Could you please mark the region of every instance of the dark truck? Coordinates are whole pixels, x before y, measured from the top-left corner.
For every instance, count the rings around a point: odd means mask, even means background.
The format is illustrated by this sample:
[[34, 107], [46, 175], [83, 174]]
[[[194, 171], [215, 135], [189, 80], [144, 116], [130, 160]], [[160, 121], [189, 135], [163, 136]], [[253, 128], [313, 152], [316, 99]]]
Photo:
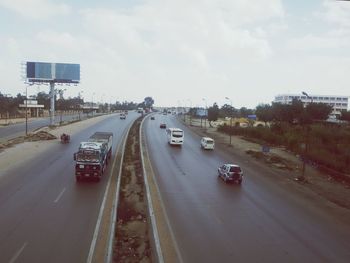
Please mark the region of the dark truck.
[[79, 181], [85, 178], [90, 178], [99, 181], [105, 170], [107, 166], [109, 160], [111, 159], [112, 151], [113, 133], [107, 132], [96, 132], [85, 142], [81, 142], [79, 148], [78, 152], [74, 153], [74, 159], [76, 162], [75, 166], [75, 170], [76, 180]]

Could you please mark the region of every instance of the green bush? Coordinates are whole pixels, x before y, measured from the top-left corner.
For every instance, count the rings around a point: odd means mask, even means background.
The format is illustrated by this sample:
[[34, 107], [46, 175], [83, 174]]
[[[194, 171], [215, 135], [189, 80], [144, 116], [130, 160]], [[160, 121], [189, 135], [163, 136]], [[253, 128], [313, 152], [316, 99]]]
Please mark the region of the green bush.
[[294, 125], [279, 122], [271, 125], [271, 127], [249, 127], [245, 128], [237, 127], [231, 127], [227, 125], [219, 126], [218, 131], [228, 134], [244, 136], [250, 139], [261, 141], [261, 144], [274, 145], [283, 145], [288, 149], [296, 153], [300, 153], [305, 154], [304, 150], [300, 146], [307, 143], [308, 147], [306, 157], [308, 159], [319, 164], [338, 171], [349, 173], [350, 165], [350, 128], [346, 126], [318, 124], [308, 126]]

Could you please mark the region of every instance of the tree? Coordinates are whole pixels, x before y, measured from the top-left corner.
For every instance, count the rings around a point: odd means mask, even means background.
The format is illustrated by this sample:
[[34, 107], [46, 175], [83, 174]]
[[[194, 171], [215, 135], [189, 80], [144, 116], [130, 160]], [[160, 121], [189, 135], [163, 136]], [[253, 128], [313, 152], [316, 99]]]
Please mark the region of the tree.
[[154, 101], [152, 97], [146, 97], [144, 100], [144, 107], [147, 108], [151, 109], [154, 103]]
[[40, 92], [36, 95], [36, 99], [38, 102], [38, 104], [44, 105], [44, 108], [49, 109], [50, 107], [50, 95], [44, 92]]
[[350, 121], [350, 111], [342, 111], [341, 113], [340, 120], [349, 121]]
[[296, 123], [300, 123], [302, 119], [306, 120], [305, 115], [303, 104], [300, 100], [294, 99], [293, 100], [291, 104], [287, 104], [273, 103], [272, 106], [272, 110], [273, 120], [279, 122], [286, 122], [291, 124]]
[[247, 107], [242, 107], [241, 109], [240, 107], [239, 113], [240, 117], [248, 118], [247, 117], [248, 115], [252, 115], [253, 114], [253, 110], [251, 109], [245, 108]]
[[214, 102], [213, 106], [209, 107], [208, 110], [208, 120], [210, 127], [212, 127], [211, 123], [212, 121], [216, 121], [218, 119], [219, 115], [219, 108], [216, 102], [215, 104]]
[[292, 123], [293, 121], [293, 116], [290, 105], [286, 104], [274, 103], [272, 105], [272, 109], [273, 121], [278, 122], [287, 122]]
[[4, 96], [0, 91], [0, 114], [2, 113], [6, 113], [8, 110], [9, 105], [10, 101], [12, 98]]
[[306, 113], [310, 116], [312, 120], [326, 120], [331, 112], [332, 110], [332, 106], [322, 103], [311, 103], [306, 106]]
[[236, 115], [237, 115], [237, 110], [235, 108], [228, 104], [224, 104], [219, 111], [219, 115], [222, 117], [232, 117]]
[[272, 121], [273, 119], [273, 117], [272, 106], [268, 104], [261, 104], [257, 106], [255, 112], [257, 116], [258, 119], [266, 123]]

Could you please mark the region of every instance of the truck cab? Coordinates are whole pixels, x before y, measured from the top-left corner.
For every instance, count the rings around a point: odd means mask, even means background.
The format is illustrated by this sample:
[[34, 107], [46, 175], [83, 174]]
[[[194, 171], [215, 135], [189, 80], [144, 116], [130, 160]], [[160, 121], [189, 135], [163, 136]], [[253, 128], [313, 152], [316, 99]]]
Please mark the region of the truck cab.
[[74, 153], [75, 167], [75, 172], [76, 180], [79, 181], [83, 179], [94, 179], [99, 181], [104, 173], [106, 168], [108, 164], [108, 160], [111, 159], [112, 151], [112, 143], [113, 133], [105, 132], [97, 132], [91, 136], [88, 141], [80, 143], [79, 147], [78, 152]]

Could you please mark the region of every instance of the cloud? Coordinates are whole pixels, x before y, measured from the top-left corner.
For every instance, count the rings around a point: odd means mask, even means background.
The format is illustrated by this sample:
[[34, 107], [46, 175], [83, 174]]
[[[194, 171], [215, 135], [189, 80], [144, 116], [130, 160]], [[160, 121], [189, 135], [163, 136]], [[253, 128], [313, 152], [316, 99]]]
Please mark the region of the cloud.
[[145, 1], [143, 5], [128, 10], [85, 9], [81, 11], [86, 30], [105, 43], [112, 45], [117, 49], [131, 51], [141, 55], [151, 52], [156, 58], [158, 54], [177, 57], [177, 61], [190, 62], [195, 56], [199, 62], [198, 66], [210, 63], [209, 57], [216, 53], [220, 56], [239, 58], [237, 57], [266, 58], [272, 53], [267, 39], [267, 35], [254, 29], [265, 22], [269, 24], [271, 19], [282, 18], [284, 14], [281, 2], [276, 0], [254, 1], [245, 1], [241, 0], [233, 1], [229, 0], [213, 1], [169, 1], [151, 0]]
[[39, 20], [58, 15], [66, 15], [70, 13], [71, 9], [68, 5], [63, 3], [59, 4], [54, 3], [52, 0], [0, 0], [0, 6], [11, 10], [27, 18]]
[[331, 51], [336, 52], [347, 52], [350, 42], [350, 3], [346, 1], [336, 1], [326, 0], [319, 6], [319, 10], [315, 11], [308, 21], [308, 28], [312, 25], [316, 25], [319, 27], [315, 33], [307, 33], [307, 35], [291, 39], [287, 43], [287, 48], [292, 50], [307, 51], [314, 51], [318, 52], [322, 51], [327, 52]]
[[324, 9], [324, 11], [320, 13], [320, 17], [323, 17], [326, 21], [337, 24], [340, 26], [350, 28], [350, 5], [348, 1], [335, 1], [325, 0], [322, 5]]
[[[263, 70], [273, 56], [274, 51], [271, 45], [271, 37], [277, 35], [287, 27], [284, 20], [285, 13], [280, 0], [179, 0], [175, 1], [165, 0], [146, 0], [138, 4], [124, 9], [88, 8], [80, 9], [78, 15], [65, 17], [65, 23], [55, 28], [46, 28], [44, 24], [37, 32], [17, 40], [24, 59], [35, 61], [47, 61], [81, 63], [82, 84], [79, 89], [83, 89], [87, 100], [91, 100], [92, 92], [98, 90], [113, 99], [141, 100], [146, 96], [152, 95], [158, 105], [174, 105], [179, 99], [192, 98], [193, 105], [202, 104], [201, 96], [196, 102], [200, 90], [209, 91], [207, 99], [209, 104], [215, 101], [225, 100], [223, 94], [235, 98], [236, 106], [251, 106], [255, 102], [248, 104], [256, 87], [262, 88], [266, 76], [276, 79], [272, 71]], [[66, 93], [73, 96], [76, 90], [72, 89]], [[52, 7], [52, 2], [41, 2]], [[169, 97], [169, 90], [176, 91]], [[64, 28], [68, 24], [71, 28]]]
[[348, 37], [342, 37], [344, 36], [339, 37], [328, 35], [317, 36], [313, 35], [309, 35], [299, 38], [292, 39], [288, 42], [287, 47], [287, 48], [297, 50], [305, 50], [303, 51], [311, 50], [315, 51], [328, 49], [329, 50], [336, 50], [340, 48], [349, 47], [350, 43], [350, 38]]

